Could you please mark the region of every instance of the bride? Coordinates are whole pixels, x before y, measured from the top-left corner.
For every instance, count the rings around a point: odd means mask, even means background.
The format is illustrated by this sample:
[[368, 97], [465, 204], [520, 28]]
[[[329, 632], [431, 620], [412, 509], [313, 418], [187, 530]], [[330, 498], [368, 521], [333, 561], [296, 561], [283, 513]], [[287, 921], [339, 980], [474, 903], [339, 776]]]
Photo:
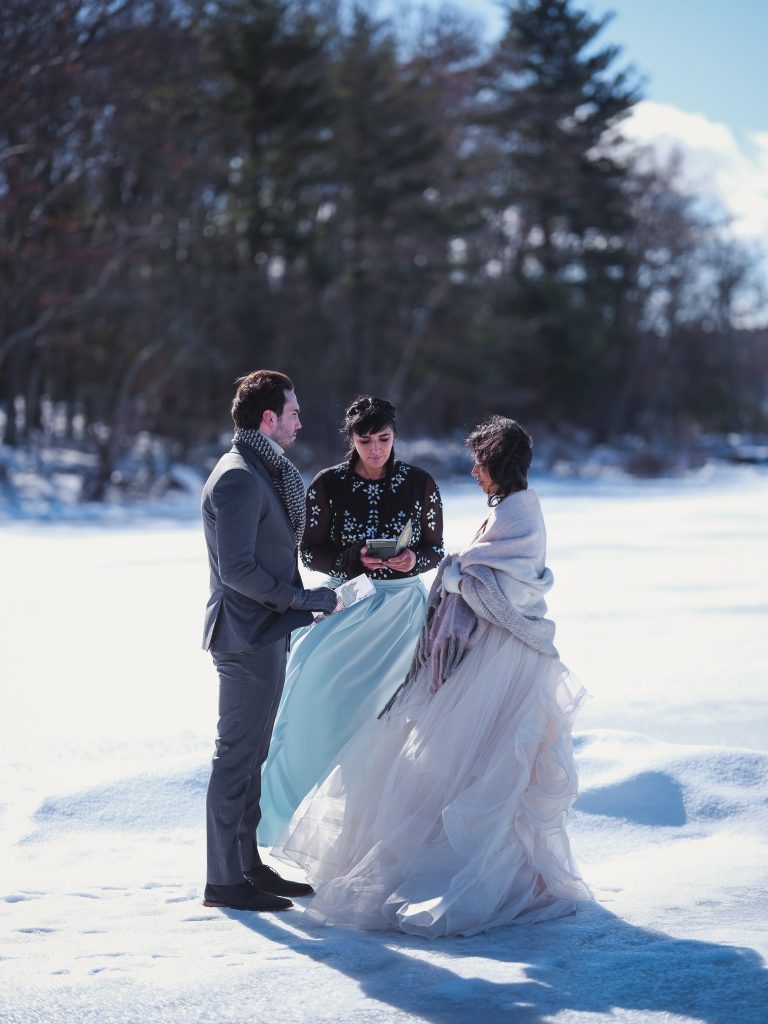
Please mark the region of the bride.
[[578, 787], [571, 745], [571, 724], [584, 695], [558, 657], [544, 596], [553, 583], [545, 561], [545, 529], [538, 498], [527, 486], [532, 440], [517, 422], [497, 415], [479, 425], [466, 440], [475, 460], [472, 474], [488, 497], [490, 513], [463, 552], [443, 559], [431, 590], [421, 635], [407, 678], [379, 716], [362, 726], [337, 756], [338, 763], [304, 799], [272, 851], [273, 857], [300, 865], [318, 893], [306, 914], [321, 923], [372, 929], [393, 929], [424, 936], [469, 935], [518, 921], [539, 921], [571, 913], [576, 902], [592, 898], [572, 858], [564, 823]]

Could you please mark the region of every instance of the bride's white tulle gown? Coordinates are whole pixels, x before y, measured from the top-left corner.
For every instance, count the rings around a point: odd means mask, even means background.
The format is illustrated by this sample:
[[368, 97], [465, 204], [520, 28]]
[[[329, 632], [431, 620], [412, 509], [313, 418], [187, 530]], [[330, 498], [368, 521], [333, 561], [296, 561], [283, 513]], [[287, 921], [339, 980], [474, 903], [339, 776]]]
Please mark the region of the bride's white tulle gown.
[[[338, 764], [306, 797], [271, 852], [278, 858], [301, 866], [318, 892], [305, 913], [317, 922], [369, 929], [395, 929], [427, 937], [468, 935], [511, 923], [539, 921], [571, 913], [576, 902], [592, 898], [574, 863], [564, 826], [578, 787], [571, 745], [571, 724], [584, 695], [558, 657], [541, 653], [495, 622], [479, 618], [472, 645], [440, 688], [431, 692], [429, 662], [422, 666], [385, 717], [367, 722], [341, 751]], [[504, 499], [504, 521], [514, 512], [536, 520], [538, 501], [530, 490], [519, 503]], [[508, 536], [509, 522], [497, 522], [498, 511], [490, 516], [484, 537]], [[533, 575], [543, 576], [543, 550], [533, 561]], [[471, 556], [460, 567], [471, 574]], [[514, 571], [519, 585], [520, 563]]]

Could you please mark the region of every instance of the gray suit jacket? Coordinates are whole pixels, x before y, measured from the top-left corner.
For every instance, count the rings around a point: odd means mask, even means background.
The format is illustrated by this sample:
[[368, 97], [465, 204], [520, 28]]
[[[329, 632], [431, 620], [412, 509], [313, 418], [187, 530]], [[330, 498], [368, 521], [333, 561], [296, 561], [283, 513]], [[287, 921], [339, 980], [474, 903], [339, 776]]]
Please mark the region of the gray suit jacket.
[[210, 570], [210, 596], [206, 607], [203, 649], [230, 653], [251, 651], [287, 635], [291, 630], [312, 620], [311, 614], [289, 611], [290, 604], [302, 584], [298, 569], [296, 538], [281, 497], [266, 465], [253, 450], [244, 445], [234, 444], [231, 450], [219, 460], [203, 488], [201, 506]]

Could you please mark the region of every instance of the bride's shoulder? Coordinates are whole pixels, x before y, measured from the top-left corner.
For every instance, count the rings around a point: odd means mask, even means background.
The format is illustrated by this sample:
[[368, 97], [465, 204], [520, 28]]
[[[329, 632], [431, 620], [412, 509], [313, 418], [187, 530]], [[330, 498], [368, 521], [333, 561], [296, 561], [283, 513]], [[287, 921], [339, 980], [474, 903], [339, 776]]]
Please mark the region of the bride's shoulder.
[[525, 490], [517, 493], [521, 496], [521, 505], [540, 508], [540, 500], [538, 494], [534, 489], [529, 487]]
[[508, 495], [496, 506], [496, 510], [504, 513], [511, 514], [518, 512], [522, 509], [539, 507], [540, 503], [538, 493], [530, 487], [526, 489], [513, 492]]
[[538, 525], [544, 519], [538, 495], [533, 489], [529, 489], [514, 492], [503, 499], [494, 509], [492, 518], [498, 525], [498, 529], [512, 528], [517, 532], [523, 524], [528, 530]]

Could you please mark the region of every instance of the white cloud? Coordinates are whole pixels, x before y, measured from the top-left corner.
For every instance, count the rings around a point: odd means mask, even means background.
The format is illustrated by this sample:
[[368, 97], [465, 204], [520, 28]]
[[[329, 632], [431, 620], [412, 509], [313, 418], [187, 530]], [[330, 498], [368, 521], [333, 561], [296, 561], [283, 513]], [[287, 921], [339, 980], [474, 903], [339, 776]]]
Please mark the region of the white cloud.
[[622, 124], [622, 132], [628, 140], [651, 146], [664, 161], [675, 149], [682, 155], [682, 172], [685, 184], [704, 199], [711, 196], [720, 202], [733, 216], [733, 230], [741, 239], [763, 243], [768, 235], [768, 132], [754, 132], [749, 137], [754, 153], [745, 151], [730, 128], [701, 114], [690, 113], [670, 105], [649, 101], [637, 103], [632, 113]]

